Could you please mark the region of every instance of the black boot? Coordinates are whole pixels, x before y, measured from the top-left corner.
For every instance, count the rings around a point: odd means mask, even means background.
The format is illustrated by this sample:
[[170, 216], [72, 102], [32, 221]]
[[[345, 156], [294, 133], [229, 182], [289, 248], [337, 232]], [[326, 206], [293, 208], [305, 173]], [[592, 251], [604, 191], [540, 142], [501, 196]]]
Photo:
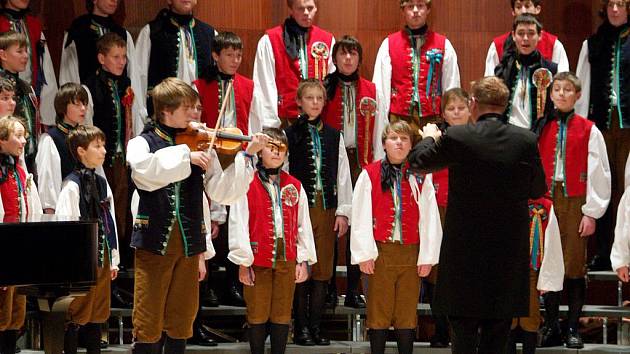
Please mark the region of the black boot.
[[371, 350], [371, 354], [384, 354], [385, 352], [386, 342], [388, 334], [388, 330], [378, 330], [370, 329], [369, 332], [370, 346]]
[[271, 323], [270, 327], [271, 347], [271, 354], [285, 354], [287, 342], [289, 330], [289, 325], [277, 324]]
[[415, 329], [396, 329], [397, 342], [398, 352], [400, 354], [413, 354], [413, 345], [415, 338]]
[[338, 299], [337, 286], [336, 282], [337, 280], [337, 274], [336, 267], [338, 260], [338, 242], [336, 237], [335, 239], [335, 243], [333, 257], [333, 271], [332, 276], [328, 283], [327, 296], [326, 295], [325, 306], [326, 308], [334, 310], [336, 308]]
[[219, 307], [219, 300], [213, 288], [212, 277], [212, 271], [208, 268], [207, 275], [207, 280], [200, 282], [199, 290], [200, 306], [213, 307]]
[[162, 342], [150, 343], [142, 343], [134, 342], [132, 345], [132, 354], [161, 354], [162, 352]]
[[265, 342], [267, 335], [267, 324], [255, 324], [253, 325], [249, 325], [248, 333], [248, 337], [250, 346], [250, 350], [252, 354], [265, 354]]
[[305, 282], [296, 285], [294, 297], [294, 313], [295, 317], [294, 336], [294, 340], [295, 344], [303, 346], [313, 346], [315, 343], [312, 338], [308, 326], [307, 316], [308, 306], [308, 294], [310, 286], [310, 282]]
[[196, 320], [193, 326], [193, 337], [188, 340], [188, 343], [201, 346], [212, 347], [216, 346], [219, 344], [211, 337], [211, 333], [206, 330], [200, 322], [199, 320]]
[[166, 338], [164, 344], [164, 354], [184, 354], [185, 352], [186, 344], [186, 340], [184, 339], [176, 339], [166, 336]]
[[536, 350], [536, 346], [538, 338], [538, 333], [536, 332], [532, 332], [522, 331], [522, 341], [523, 345], [522, 350], [522, 354], [535, 354]]
[[347, 267], [347, 290], [346, 297], [344, 302], [344, 306], [348, 307], [359, 308], [365, 308], [366, 306], [365, 302], [360, 295], [359, 287], [360, 283], [361, 273], [359, 265], [352, 265], [351, 262], [350, 241], [350, 237], [346, 237], [347, 241], [345, 258]]
[[7, 330], [1, 333], [3, 333], [3, 348], [3, 354], [15, 354], [16, 348], [16, 344], [18, 335], [18, 331], [16, 330]]
[[101, 354], [101, 325], [97, 323], [89, 323], [84, 326], [83, 333], [85, 342], [85, 346], [87, 354]]
[[323, 346], [330, 345], [330, 340], [321, 335], [321, 317], [322, 317], [327, 287], [327, 281], [313, 281], [312, 283], [309, 319], [310, 324], [309, 328], [314, 342], [317, 345], [321, 345]]
[[517, 335], [516, 330], [511, 330], [509, 336], [507, 346], [506, 354], [516, 354], [517, 352], [516, 346], [517, 340]]
[[545, 317], [545, 323], [541, 331], [541, 342], [540, 347], [552, 347], [562, 345], [561, 330], [558, 321], [561, 292], [548, 292], [544, 295]]
[[239, 281], [238, 272], [238, 266], [231, 262], [226, 262], [225, 269], [226, 267], [226, 280], [229, 285], [226, 291], [224, 303], [227, 305], [242, 307], [246, 306], [242, 292], [241, 286]]
[[79, 326], [70, 322], [65, 330], [64, 335], [64, 354], [76, 354], [78, 345], [78, 332]]
[[573, 349], [582, 349], [584, 346], [583, 342], [579, 333], [577, 329], [575, 328], [569, 327], [565, 338], [565, 342], [566, 348]]

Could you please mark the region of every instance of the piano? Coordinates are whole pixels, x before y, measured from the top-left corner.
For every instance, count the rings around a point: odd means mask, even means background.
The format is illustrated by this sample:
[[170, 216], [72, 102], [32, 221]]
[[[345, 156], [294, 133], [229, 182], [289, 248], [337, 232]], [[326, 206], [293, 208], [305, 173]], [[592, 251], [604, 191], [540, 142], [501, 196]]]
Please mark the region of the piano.
[[0, 287], [16, 286], [20, 293], [36, 297], [43, 320], [44, 348], [46, 354], [61, 354], [63, 350], [64, 328], [67, 309], [74, 297], [85, 295], [96, 282], [97, 260], [97, 221], [85, 221], [52, 215], [34, 215], [25, 222], [4, 218], [0, 214]]

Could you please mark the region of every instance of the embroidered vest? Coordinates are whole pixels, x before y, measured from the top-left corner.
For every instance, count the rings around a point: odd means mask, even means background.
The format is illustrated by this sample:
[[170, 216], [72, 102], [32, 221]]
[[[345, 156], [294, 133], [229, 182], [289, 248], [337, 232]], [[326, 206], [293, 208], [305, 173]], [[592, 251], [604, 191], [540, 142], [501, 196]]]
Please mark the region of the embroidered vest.
[[61, 171], [61, 176], [63, 180], [75, 169], [76, 162], [69, 150], [67, 142], [67, 138], [68, 134], [56, 126], [49, 129], [47, 133], [49, 134], [53, 141], [60, 157]]
[[16, 163], [13, 167], [9, 167], [7, 171], [8, 175], [3, 183], [0, 183], [0, 196], [2, 199], [2, 203], [4, 210], [5, 219], [10, 220], [24, 220], [29, 214], [27, 199], [26, 173], [20, 164]]

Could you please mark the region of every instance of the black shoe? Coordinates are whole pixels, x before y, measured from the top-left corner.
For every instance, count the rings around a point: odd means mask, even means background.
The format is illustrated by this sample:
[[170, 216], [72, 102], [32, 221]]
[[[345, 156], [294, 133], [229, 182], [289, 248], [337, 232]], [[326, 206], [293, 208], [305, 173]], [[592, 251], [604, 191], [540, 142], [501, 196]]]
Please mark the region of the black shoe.
[[117, 288], [111, 290], [111, 307], [114, 308], [126, 308], [128, 309], [133, 308], [133, 301], [129, 301]]
[[219, 300], [213, 288], [208, 288], [208, 290], [204, 293], [202, 299], [201, 297], [201, 302], [203, 306], [208, 307], [217, 307], [220, 305]]
[[611, 267], [610, 259], [596, 255], [591, 259], [591, 260], [588, 265], [588, 270], [591, 271], [608, 271], [612, 270], [612, 265]]
[[566, 348], [575, 349], [582, 349], [584, 346], [583, 342], [579, 333], [576, 329], [570, 328], [569, 327], [565, 340], [565, 344]]
[[365, 302], [361, 296], [360, 295], [352, 294], [347, 294], [344, 301], [344, 306], [348, 307], [357, 308], [365, 308], [366, 306]]
[[224, 303], [227, 305], [235, 306], [240, 307], [246, 307], [245, 302], [240, 290], [236, 284], [232, 284], [227, 290], [225, 296]]
[[210, 332], [205, 329], [202, 325], [198, 325], [193, 327], [193, 337], [187, 341], [189, 343], [201, 346], [212, 347], [219, 345], [215, 340], [211, 338]]
[[101, 340], [100, 343], [100, 348], [103, 349], [107, 349], [108, 347], [108, 342], [103, 340]]
[[296, 345], [305, 346], [313, 346], [316, 344], [315, 343], [308, 328], [306, 327], [302, 327], [304, 328], [297, 328], [295, 329], [294, 338], [294, 342]]
[[336, 290], [331, 291], [329, 290], [326, 297], [325, 303], [325, 307], [328, 309], [335, 309], [337, 305], [338, 301], [338, 298]]
[[314, 345], [325, 346], [330, 345], [330, 340], [327, 338], [323, 337], [321, 333], [321, 329], [318, 327], [312, 327], [310, 330], [311, 335], [314, 343], [316, 344]]
[[562, 340], [560, 331], [559, 326], [555, 325], [550, 327], [544, 326], [541, 330], [541, 342], [539, 347], [553, 347], [562, 345]]
[[436, 335], [435, 335], [430, 338], [430, 347], [435, 348], [445, 348], [449, 347], [449, 340]]

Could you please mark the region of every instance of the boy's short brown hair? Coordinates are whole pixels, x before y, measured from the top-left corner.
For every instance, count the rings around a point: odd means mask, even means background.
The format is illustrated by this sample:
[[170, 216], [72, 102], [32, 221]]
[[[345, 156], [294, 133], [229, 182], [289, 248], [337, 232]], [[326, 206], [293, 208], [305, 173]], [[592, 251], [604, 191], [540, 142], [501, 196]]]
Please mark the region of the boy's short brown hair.
[[127, 48], [127, 44], [125, 40], [121, 36], [114, 32], [108, 32], [99, 38], [96, 43], [97, 54], [107, 55], [111, 49], [115, 47], [122, 48]]
[[25, 136], [28, 136], [28, 130], [27, 126], [22, 119], [15, 116], [8, 116], [0, 118], [0, 140], [4, 141], [8, 140], [10, 136], [15, 130], [16, 124], [20, 124], [24, 127], [25, 131]]
[[212, 52], [220, 56], [221, 51], [225, 49], [229, 49], [230, 48], [236, 50], [243, 50], [243, 44], [241, 39], [238, 35], [233, 32], [225, 31], [226, 32], [221, 32], [216, 36], [214, 37], [212, 45]]
[[[287, 6], [290, 8], [292, 8], [293, 4], [295, 0], [287, 0]], [[318, 4], [318, 0], [314, 0], [316, 7]]]
[[163, 111], [167, 111], [171, 113], [183, 105], [194, 106], [199, 99], [198, 93], [189, 85], [180, 79], [172, 77], [170, 77], [163, 80], [161, 83], [154, 87], [150, 94], [152, 98], [154, 108], [155, 120], [160, 123], [164, 117]]
[[54, 104], [56, 115], [56, 123], [62, 123], [67, 112], [67, 108], [68, 104], [80, 102], [87, 106], [89, 102], [88, 94], [84, 87], [81, 84], [69, 82], [61, 86], [58, 91], [55, 97]]
[[513, 26], [512, 31], [515, 32], [518, 26], [523, 24], [528, 25], [532, 25], [532, 24], [536, 26], [537, 33], [540, 34], [542, 30], [543, 27], [540, 21], [534, 16], [530, 14], [523, 14], [516, 17], [513, 23]]
[[15, 86], [12, 81], [7, 78], [1, 77], [0, 78], [0, 93], [3, 92], [15, 92]]
[[481, 106], [492, 106], [499, 107], [504, 110], [508, 103], [510, 94], [509, 90], [501, 78], [493, 76], [488, 76], [471, 83], [471, 87], [470, 96]]
[[[402, 8], [411, 0], [400, 0], [400, 7]], [[432, 2], [432, 0], [425, 0], [425, 2], [428, 8], [431, 8]]]
[[70, 152], [76, 161], [81, 161], [79, 155], [77, 151], [79, 147], [87, 149], [91, 142], [97, 140], [106, 141], [106, 137], [102, 130], [95, 126], [80, 126], [75, 129], [70, 131], [67, 138], [67, 142]]
[[580, 80], [574, 73], [567, 71], [565, 72], [561, 72], [556, 74], [553, 79], [553, 83], [552, 84], [556, 82], [557, 81], [567, 81], [571, 83], [574, 87], [576, 93], [580, 93], [582, 89], [582, 85]]
[[442, 95], [441, 102], [441, 111], [443, 112], [448, 104], [450, 102], [455, 99], [460, 99], [468, 105], [469, 95], [466, 91], [461, 88], [452, 88], [447, 91]]
[[268, 136], [273, 140], [279, 141], [280, 142], [288, 146], [288, 139], [284, 131], [285, 130], [283, 130], [279, 128], [278, 128], [267, 127], [263, 128], [262, 133], [267, 135]]
[[298, 86], [296, 95], [297, 99], [302, 99], [304, 92], [306, 89], [315, 88], [319, 88], [323, 95], [325, 99], [326, 95], [326, 91], [323, 85], [320, 80], [313, 78], [308, 78], [310, 79], [303, 80], [300, 82]]
[[20, 48], [25, 48], [29, 45], [27, 39], [25, 35], [11, 30], [12, 31], [5, 32], [0, 34], [0, 50], [7, 50], [12, 46], [16, 45]]
[[345, 35], [338, 41], [335, 44], [332, 51], [332, 55], [333, 61], [336, 61], [336, 57], [339, 50], [342, 50], [348, 53], [354, 50], [357, 51], [359, 58], [359, 64], [362, 64], [363, 54], [362, 47], [360, 43], [357, 38], [353, 37], [354, 36]]
[[409, 124], [405, 121], [401, 120], [402, 121], [397, 121], [393, 123], [388, 124], [384, 129], [381, 136], [382, 143], [384, 144], [387, 138], [390, 133], [394, 132], [400, 135], [407, 135], [413, 143], [415, 134], [414, 134], [413, 130]]

